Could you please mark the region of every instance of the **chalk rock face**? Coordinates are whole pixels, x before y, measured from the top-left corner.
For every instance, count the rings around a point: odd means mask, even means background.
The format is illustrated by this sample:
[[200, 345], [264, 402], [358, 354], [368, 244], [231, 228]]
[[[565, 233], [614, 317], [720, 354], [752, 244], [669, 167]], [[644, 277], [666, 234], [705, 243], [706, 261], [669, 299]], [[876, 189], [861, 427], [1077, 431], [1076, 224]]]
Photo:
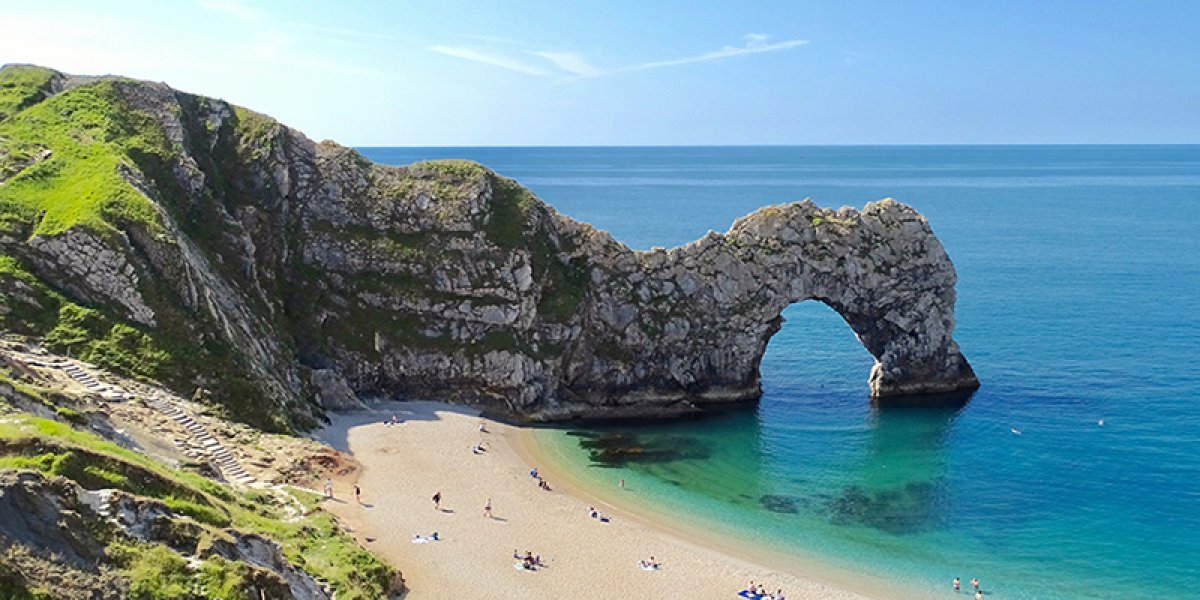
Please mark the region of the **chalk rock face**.
[[[323, 145], [316, 150], [321, 171], [343, 188], [328, 187], [306, 207], [309, 242], [303, 246], [303, 260], [324, 276], [313, 283], [330, 294], [316, 321], [343, 323], [325, 341], [333, 361], [358, 390], [482, 403], [530, 419], [682, 415], [716, 405], [753, 401], [761, 394], [759, 365], [769, 339], [782, 325], [781, 311], [794, 302], [821, 301], [839, 312], [877, 362], [870, 376], [870, 393], [876, 400], [970, 391], [979, 384], [953, 339], [956, 276], [952, 263], [920, 213], [891, 199], [871, 203], [860, 211], [821, 209], [809, 201], [765, 208], [735, 222], [730, 230], [672, 250], [633, 251], [594, 228], [563, 217], [508, 180], [473, 165], [432, 163], [397, 169], [348, 163], [343, 149]], [[380, 196], [399, 187], [408, 193], [389, 201]]]
[[312, 383], [316, 387], [318, 400], [323, 408], [330, 410], [352, 410], [364, 408], [364, 404], [358, 399], [342, 376], [332, 369], [314, 369], [311, 374]]
[[586, 320], [594, 325], [580, 336], [582, 349], [565, 367], [567, 384], [563, 395], [589, 403], [618, 402], [625, 396], [660, 403], [671, 400], [713, 402], [755, 399], [760, 394], [759, 365], [769, 339], [782, 325], [781, 311], [791, 304], [812, 299], [826, 304], [839, 313], [876, 360], [870, 379], [871, 395], [876, 399], [972, 390], [979, 384], [953, 338], [956, 276], [952, 264], [924, 218], [906, 205], [888, 199], [868, 204], [861, 212], [846, 208], [834, 212], [807, 202], [764, 208], [735, 222], [727, 234], [711, 234], [680, 248], [627, 254], [609, 249], [605, 267], [593, 270], [594, 302]]
[[153, 310], [148, 307], [138, 291], [138, 277], [133, 265], [125, 259], [129, 248], [127, 242], [116, 248], [111, 247], [99, 238], [82, 229], [73, 229], [59, 236], [35, 236], [29, 242], [29, 246], [40, 254], [43, 277], [54, 281], [61, 287], [66, 288], [96, 303], [110, 302], [120, 306], [128, 319], [139, 324], [152, 326], [156, 323]]
[[[350, 393], [438, 399], [470, 403], [531, 420], [666, 416], [756, 400], [760, 394], [759, 362], [788, 305], [810, 299], [837, 310], [877, 362], [869, 377], [870, 395], [879, 400], [971, 391], [979, 384], [953, 338], [956, 271], [925, 219], [910, 207], [886, 198], [861, 209], [825, 210], [808, 201], [763, 208], [735, 222], [729, 230], [674, 249], [633, 251], [602, 231], [561, 215], [517, 183], [470, 161], [435, 161], [400, 167], [379, 166], [335, 142], [315, 142], [265, 116], [158, 84], [119, 79], [79, 83], [42, 102], [54, 103], [98, 85], [117, 111], [142, 127], [141, 139], [160, 139], [156, 152], [126, 157], [121, 175], [150, 208], [124, 212], [152, 217], [111, 221], [98, 233], [81, 224], [50, 237], [35, 235], [35, 220], [0, 230], [0, 253], [32, 266], [43, 282], [78, 302], [97, 305], [178, 347], [196, 348], [196, 385], [244, 392], [236, 402], [256, 402], [285, 416], [354, 405]], [[66, 162], [71, 155], [54, 149], [55, 139], [27, 140], [10, 151], [0, 134], [0, 158], [20, 156], [0, 166], [0, 192], [33, 176], [30, 157]], [[1, 274], [0, 316], [30, 313], [29, 277]], [[219, 386], [224, 373], [204, 369], [214, 359], [224, 360], [230, 385]]]

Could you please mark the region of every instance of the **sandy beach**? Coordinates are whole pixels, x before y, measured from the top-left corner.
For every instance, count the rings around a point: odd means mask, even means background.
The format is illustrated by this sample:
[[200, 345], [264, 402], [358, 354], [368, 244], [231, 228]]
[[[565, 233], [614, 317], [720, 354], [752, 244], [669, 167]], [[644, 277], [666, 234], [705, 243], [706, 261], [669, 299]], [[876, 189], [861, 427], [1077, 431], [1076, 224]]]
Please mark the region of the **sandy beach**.
[[[529, 473], [534, 459], [526, 430], [482, 419], [470, 409], [432, 402], [377, 403], [371, 410], [339, 414], [319, 436], [337, 449], [351, 452], [364, 468], [356, 475], [335, 481], [335, 498], [325, 504], [351, 528], [360, 542], [402, 570], [412, 598], [524, 598], [547, 597], [594, 598], [732, 598], [751, 581], [765, 583], [771, 592], [781, 588], [789, 599], [854, 599], [871, 597], [738, 557], [716, 540], [710, 543], [656, 525], [644, 515], [635, 516], [588, 495], [587, 491], [556, 481], [557, 474], [538, 464], [554, 491], [541, 490]], [[545, 566], [532, 572], [521, 568], [513, 552], [539, 554]], [[663, 565], [658, 571], [641, 570], [637, 562], [652, 556]], [[611, 520], [605, 523], [587, 514], [592, 504]], [[413, 544], [414, 535], [429, 536], [437, 531], [439, 540]], [[441, 492], [441, 509], [435, 509], [432, 496]], [[491, 499], [493, 517], [484, 516], [484, 506]], [[354, 500], [354, 484], [362, 489], [361, 502]], [[472, 448], [481, 441], [487, 451], [474, 453]], [[395, 413], [401, 424], [384, 425]], [[487, 434], [478, 430], [486, 422]]]

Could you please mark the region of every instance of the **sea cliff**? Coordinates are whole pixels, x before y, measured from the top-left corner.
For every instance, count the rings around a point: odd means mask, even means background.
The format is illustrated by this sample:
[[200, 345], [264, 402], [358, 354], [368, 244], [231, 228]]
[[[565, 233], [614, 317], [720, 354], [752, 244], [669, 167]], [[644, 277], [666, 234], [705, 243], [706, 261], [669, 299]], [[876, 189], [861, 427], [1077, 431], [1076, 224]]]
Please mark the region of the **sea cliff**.
[[764, 208], [735, 222], [730, 230], [677, 248], [635, 252], [599, 230], [561, 215], [519, 184], [473, 162], [441, 161], [394, 167], [375, 165], [350, 148], [310, 139], [262, 114], [159, 84], [116, 77], [80, 78], [37, 67], [6, 66], [0, 77], [0, 328], [126, 374], [155, 380], [225, 407], [231, 416], [270, 429], [307, 428], [327, 410], [356, 406], [356, 393], [462, 401], [529, 420], [677, 415], [754, 400], [760, 395], [759, 362], [788, 305], [810, 299], [837, 310], [877, 361], [868, 383], [877, 400], [973, 390], [979, 383], [953, 339], [956, 277], [953, 265], [922, 215], [889, 198], [861, 209], [825, 210], [808, 201]]

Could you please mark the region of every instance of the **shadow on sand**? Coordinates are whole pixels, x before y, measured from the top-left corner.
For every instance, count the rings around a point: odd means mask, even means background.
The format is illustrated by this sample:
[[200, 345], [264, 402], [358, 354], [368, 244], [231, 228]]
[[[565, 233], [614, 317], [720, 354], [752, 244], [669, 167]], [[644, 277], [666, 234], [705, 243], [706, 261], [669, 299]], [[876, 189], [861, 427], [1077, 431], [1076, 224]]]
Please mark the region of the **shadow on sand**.
[[[367, 407], [357, 410], [331, 413], [331, 420], [329, 424], [313, 433], [316, 438], [343, 452], [350, 452], [348, 438], [350, 430], [363, 426], [394, 427], [401, 430], [405, 423], [416, 421], [434, 421], [440, 419], [438, 413], [447, 412], [472, 416], [479, 416], [479, 411], [471, 408], [430, 401], [402, 401], [361, 399]], [[399, 425], [389, 425], [393, 416], [397, 419]]]

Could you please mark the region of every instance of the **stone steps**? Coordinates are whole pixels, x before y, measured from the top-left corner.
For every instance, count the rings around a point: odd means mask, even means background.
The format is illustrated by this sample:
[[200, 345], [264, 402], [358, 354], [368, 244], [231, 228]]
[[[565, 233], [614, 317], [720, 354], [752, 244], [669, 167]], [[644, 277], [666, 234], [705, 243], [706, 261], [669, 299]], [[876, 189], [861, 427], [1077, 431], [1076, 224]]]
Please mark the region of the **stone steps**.
[[[256, 483], [256, 478], [249, 474], [226, 448], [192, 417], [171, 402], [155, 395], [145, 394], [144, 399], [147, 405], [181, 425], [187, 430], [190, 439], [183, 440], [175, 439], [175, 443], [185, 455], [195, 458], [207, 456], [215, 462], [222, 475], [228, 480], [244, 485]], [[76, 363], [59, 359], [52, 366], [60, 369], [90, 391], [97, 393], [108, 399], [117, 399], [136, 400], [137, 396], [120, 387], [101, 383]], [[46, 366], [51, 366], [51, 361], [45, 361]]]

